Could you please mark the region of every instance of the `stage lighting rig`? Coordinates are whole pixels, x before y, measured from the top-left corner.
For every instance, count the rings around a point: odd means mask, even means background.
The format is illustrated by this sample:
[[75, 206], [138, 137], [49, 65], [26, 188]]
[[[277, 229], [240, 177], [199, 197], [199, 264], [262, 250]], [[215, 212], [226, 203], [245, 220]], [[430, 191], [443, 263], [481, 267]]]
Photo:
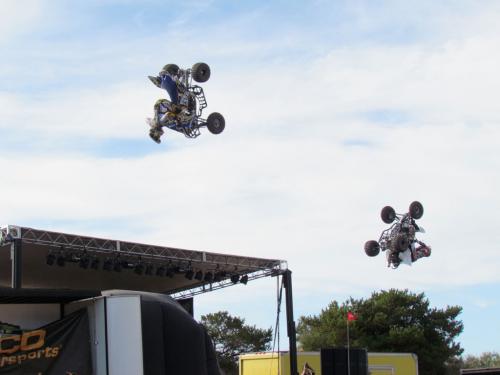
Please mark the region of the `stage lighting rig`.
[[240, 278], [238, 274], [234, 274], [232, 275], [231, 275], [230, 279], [233, 284], [234, 284], [238, 283], [239, 279]]
[[204, 281], [211, 283], [213, 280], [213, 273], [211, 272], [206, 272], [204, 277]]
[[49, 253], [46, 257], [46, 264], [51, 266], [54, 265], [54, 264], [56, 260], [56, 255], [54, 253], [50, 252]]
[[134, 272], [139, 275], [142, 275], [144, 271], [144, 264], [139, 261], [134, 267]]
[[106, 258], [103, 265], [103, 270], [107, 271], [111, 271], [113, 268], [113, 260], [110, 258]]
[[161, 277], [165, 275], [165, 266], [161, 265], [163, 266], [158, 267], [156, 270], [156, 276], [160, 276]]
[[194, 278], [197, 280], [201, 281], [203, 278], [203, 272], [200, 270], [198, 270], [195, 274]]
[[153, 275], [154, 267], [152, 264], [148, 264], [147, 266], [146, 264], [145, 273], [146, 275], [151, 276]]
[[166, 274], [167, 277], [172, 278], [175, 276], [175, 268], [171, 267], [167, 267]]
[[185, 273], [185, 278], [190, 279], [188, 280], [192, 280], [194, 276], [194, 271], [192, 269], [188, 269]]
[[96, 270], [100, 269], [99, 268], [100, 262], [99, 258], [96, 257], [92, 259], [90, 263], [90, 268]]
[[57, 255], [56, 260], [56, 264], [61, 267], [64, 267], [65, 265], [66, 260], [64, 255], [61, 253]]

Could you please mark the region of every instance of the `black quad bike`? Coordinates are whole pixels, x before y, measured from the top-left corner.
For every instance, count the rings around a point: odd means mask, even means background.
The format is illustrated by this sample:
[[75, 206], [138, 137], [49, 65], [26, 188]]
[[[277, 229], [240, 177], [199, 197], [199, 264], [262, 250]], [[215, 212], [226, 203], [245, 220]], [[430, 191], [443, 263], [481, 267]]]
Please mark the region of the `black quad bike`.
[[392, 206], [385, 206], [381, 211], [381, 219], [385, 224], [393, 224], [382, 232], [378, 241], [374, 240], [367, 241], [364, 246], [365, 251], [368, 256], [373, 257], [378, 255], [380, 251], [386, 251], [387, 259], [389, 267], [396, 268], [403, 262], [410, 264], [420, 258], [430, 256], [431, 248], [420, 241], [416, 239], [416, 232], [425, 232], [421, 226], [417, 225], [415, 221], [421, 218], [424, 212], [423, 206], [419, 201], [415, 201], [410, 204], [408, 213], [402, 214], [397, 214]]

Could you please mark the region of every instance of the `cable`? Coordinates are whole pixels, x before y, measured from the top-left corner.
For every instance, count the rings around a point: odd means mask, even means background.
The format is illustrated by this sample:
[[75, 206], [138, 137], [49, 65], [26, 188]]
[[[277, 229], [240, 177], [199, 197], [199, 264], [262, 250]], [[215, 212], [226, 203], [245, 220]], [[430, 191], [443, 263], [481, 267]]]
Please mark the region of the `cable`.
[[[279, 276], [277, 278], [277, 313], [275, 326], [274, 333], [274, 337], [272, 349], [271, 354], [271, 360], [273, 357], [275, 352], [276, 342], [278, 347], [277, 355], [278, 363], [278, 374], [280, 374], [280, 331], [279, 321], [281, 309], [282, 294], [283, 288], [283, 281], [280, 286]], [[272, 359], [269, 370], [269, 374], [271, 374], [272, 364]]]

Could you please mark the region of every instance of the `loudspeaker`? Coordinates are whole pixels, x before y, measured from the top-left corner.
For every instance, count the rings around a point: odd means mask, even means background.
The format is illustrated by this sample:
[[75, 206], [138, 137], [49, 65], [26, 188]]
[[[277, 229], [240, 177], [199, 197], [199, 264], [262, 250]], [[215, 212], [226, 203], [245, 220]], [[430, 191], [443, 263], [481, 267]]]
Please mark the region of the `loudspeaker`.
[[[348, 357], [347, 348], [341, 347], [334, 348], [321, 348], [321, 371], [322, 375], [348, 375], [348, 363], [347, 359]], [[349, 348], [350, 370], [350, 375], [367, 375], [368, 371], [367, 354], [366, 349], [356, 348]]]

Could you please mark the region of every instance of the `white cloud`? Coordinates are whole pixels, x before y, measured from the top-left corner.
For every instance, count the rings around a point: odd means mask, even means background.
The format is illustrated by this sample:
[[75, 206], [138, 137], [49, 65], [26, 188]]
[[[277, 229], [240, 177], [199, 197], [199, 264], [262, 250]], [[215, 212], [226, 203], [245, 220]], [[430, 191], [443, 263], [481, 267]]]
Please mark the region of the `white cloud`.
[[26, 34], [35, 28], [42, 15], [43, 8], [41, 0], [2, 0], [0, 7], [0, 44], [1, 44], [20, 34]]
[[[408, 283], [430, 285], [446, 272], [449, 284], [497, 281], [492, 237], [496, 231], [483, 212], [492, 211], [500, 205], [495, 192], [500, 184], [495, 172], [500, 162], [495, 151], [499, 130], [493, 93], [500, 85], [493, 61], [500, 62], [500, 55], [492, 51], [492, 40], [485, 38], [437, 48], [409, 47], [337, 50], [307, 66], [270, 67], [264, 71], [236, 71], [229, 75], [214, 75], [206, 90], [211, 109], [220, 110], [227, 118], [227, 130], [220, 136], [205, 135], [190, 143], [177, 134], [167, 132], [165, 141], [183, 148], [135, 160], [82, 158], [78, 156], [30, 159], [28, 155], [17, 161], [5, 160], [15, 172], [1, 178], [6, 197], [23, 193], [24, 208], [5, 197], [2, 205], [7, 216], [42, 220], [44, 215], [60, 219], [107, 219], [132, 215], [148, 222], [148, 239], [175, 246], [247, 252], [253, 255], [287, 259], [299, 276], [301, 288], [312, 288], [319, 282], [349, 280], [353, 272], [360, 273], [353, 285], [387, 287], [401, 277]], [[96, 91], [70, 91], [61, 96], [51, 94], [37, 102], [3, 95], [2, 116], [4, 130], [72, 140], [84, 137], [107, 139], [114, 137], [145, 138], [147, 130], [143, 122], [159, 92], [145, 80], [141, 85], [134, 81]], [[423, 220], [435, 251], [431, 260], [424, 260], [410, 270], [386, 271], [382, 258], [367, 259], [361, 250], [364, 241], [379, 234], [378, 210], [387, 203], [403, 210], [413, 199], [420, 199], [430, 211]], [[361, 113], [382, 108], [409, 112], [405, 125], [385, 127], [370, 123]], [[482, 246], [474, 256], [484, 266], [471, 269], [469, 248]], [[346, 140], [366, 140], [371, 147], [344, 146]], [[478, 238], [474, 233], [489, 233], [489, 240]], [[457, 270], [470, 274], [464, 281]], [[456, 236], [469, 228], [469, 236]], [[303, 251], [314, 255], [303, 260]]]
[[[393, 45], [369, 43], [347, 47], [321, 46], [328, 51], [316, 59], [298, 60], [270, 59], [269, 64], [224, 65], [230, 54], [242, 57], [270, 53], [277, 40], [252, 40], [243, 46], [227, 36], [199, 47], [211, 60], [213, 77], [204, 85], [210, 110], [225, 114], [227, 129], [217, 137], [205, 131], [199, 139], [190, 142], [177, 133], [167, 132], [162, 146], [151, 143], [152, 154], [139, 157], [109, 158], [81, 154], [78, 148], [81, 139], [99, 141], [123, 138], [138, 140], [148, 137], [144, 117], [149, 116], [155, 99], [163, 95], [144, 78], [125, 75], [118, 85], [114, 76], [90, 89], [77, 86], [43, 92], [0, 92], [0, 131], [5, 135], [22, 137], [23, 142], [0, 148], [2, 221], [23, 224], [56, 221], [58, 226], [50, 229], [197, 249], [287, 260], [294, 273], [295, 308], [306, 313], [311, 299], [328, 301], [339, 295], [365, 296], [373, 289], [393, 287], [430, 290], [446, 283], [449, 287], [500, 282], [495, 213], [499, 210], [500, 156], [497, 150], [500, 137], [497, 94], [500, 89], [498, 39], [500, 31], [486, 10], [464, 17], [449, 17], [470, 30], [453, 38], [446, 24], [436, 40]], [[426, 210], [421, 222], [428, 232], [420, 238], [434, 247], [432, 257], [393, 271], [386, 268], [384, 257], [368, 258], [363, 251], [364, 241], [377, 238], [384, 225], [379, 218], [379, 210], [388, 203], [403, 212], [412, 200], [421, 200]], [[130, 68], [154, 74], [151, 56], [140, 56], [137, 52], [151, 50], [166, 34], [145, 39], [118, 42], [95, 59], [91, 47], [84, 50], [90, 54], [83, 62], [92, 64], [88, 71], [79, 65], [62, 67], [61, 72], [69, 77], [80, 69], [91, 77], [109, 75], [116, 61], [128, 61], [118, 75]], [[30, 154], [29, 145], [56, 140], [76, 147], [74, 152], [56, 150], [48, 155]], [[188, 33], [173, 42], [181, 63], [195, 59], [197, 51], [184, 42], [195, 37]], [[402, 114], [400, 123], [385, 124], [375, 117], [386, 112]], [[259, 285], [256, 298], [269, 298], [268, 287]], [[171, 49], [159, 50], [155, 59], [171, 58]], [[41, 73], [48, 80], [59, 67], [50, 67]], [[123, 229], [105, 226], [117, 220], [124, 223]], [[239, 299], [237, 288], [226, 297], [231, 301]], [[75, 51], [69, 48], [62, 54], [64, 59]], [[88, 233], [88, 222], [97, 223]], [[15, 151], [24, 144], [23, 155]], [[130, 233], [130, 227], [141, 228]]]

